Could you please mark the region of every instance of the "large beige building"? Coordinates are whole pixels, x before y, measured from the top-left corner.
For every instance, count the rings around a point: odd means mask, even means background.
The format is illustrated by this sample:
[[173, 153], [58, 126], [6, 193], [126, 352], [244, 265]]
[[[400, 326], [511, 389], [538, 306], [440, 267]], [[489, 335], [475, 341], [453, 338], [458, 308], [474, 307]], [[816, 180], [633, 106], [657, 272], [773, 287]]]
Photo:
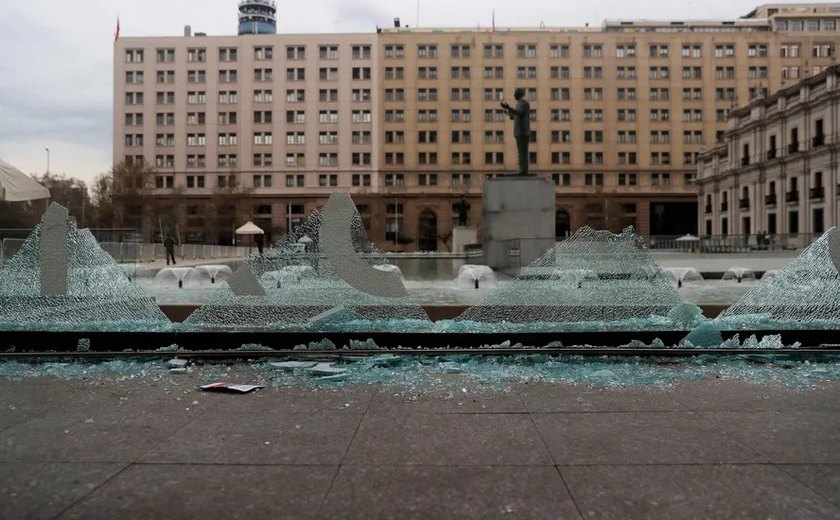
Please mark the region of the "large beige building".
[[698, 182], [702, 230], [707, 235], [739, 235], [748, 246], [757, 246], [758, 236], [766, 236], [777, 247], [803, 247], [830, 227], [840, 224], [838, 205], [840, 170], [838, 166], [838, 131], [840, 123], [840, 66], [835, 65], [823, 72], [731, 112], [725, 143], [701, 155]]
[[486, 176], [515, 171], [516, 155], [511, 126], [498, 105], [503, 98], [511, 102], [514, 87], [525, 87], [533, 109], [531, 172], [551, 178], [556, 184], [558, 237], [584, 224], [615, 230], [632, 223], [642, 234], [665, 235], [697, 231], [696, 156], [724, 137], [729, 109], [820, 72], [833, 63], [839, 33], [840, 4], [764, 5], [743, 18], [726, 21], [609, 21], [596, 28], [381, 29], [375, 34], [192, 36], [172, 38], [120, 38], [115, 44], [114, 161], [146, 159], [158, 170], [155, 205], [124, 207], [127, 222], [153, 234], [160, 221], [175, 222], [183, 239], [228, 242], [232, 226], [252, 219], [278, 237], [303, 216], [323, 204], [331, 190], [350, 191], [358, 203], [372, 239], [387, 250], [444, 249], [450, 248], [455, 204], [463, 193], [470, 200], [470, 224], [480, 224], [482, 183]]
[[231, 243], [234, 228], [251, 219], [276, 238], [323, 203], [331, 190], [352, 188], [363, 205], [366, 193], [375, 193], [378, 189], [376, 124], [375, 35], [371, 34], [205, 36], [185, 30], [184, 37], [120, 38], [115, 44], [114, 161], [146, 161], [157, 171], [152, 188], [155, 204], [126, 204], [122, 209], [124, 225], [141, 229], [147, 238], [162, 227], [179, 233], [183, 241]]

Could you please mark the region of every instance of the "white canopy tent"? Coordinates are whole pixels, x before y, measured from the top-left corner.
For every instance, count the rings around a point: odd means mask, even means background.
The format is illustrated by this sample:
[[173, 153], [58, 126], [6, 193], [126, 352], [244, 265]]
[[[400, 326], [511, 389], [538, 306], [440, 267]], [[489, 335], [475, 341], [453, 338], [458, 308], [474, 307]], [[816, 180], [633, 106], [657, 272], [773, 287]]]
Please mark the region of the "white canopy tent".
[[0, 160], [0, 201], [11, 202], [18, 202], [50, 198], [50, 193], [48, 189], [7, 162]]
[[677, 242], [698, 241], [700, 240], [700, 238], [696, 236], [690, 234], [686, 234], [686, 235], [680, 237], [676, 239]]
[[[260, 235], [264, 234], [264, 231], [250, 221], [240, 227], [235, 230], [236, 235], [247, 235], [251, 236], [256, 235]], [[249, 257], [251, 250], [251, 240], [249, 236]]]
[[264, 231], [249, 220], [247, 223], [240, 227], [235, 230], [235, 234], [248, 235], [264, 234]]

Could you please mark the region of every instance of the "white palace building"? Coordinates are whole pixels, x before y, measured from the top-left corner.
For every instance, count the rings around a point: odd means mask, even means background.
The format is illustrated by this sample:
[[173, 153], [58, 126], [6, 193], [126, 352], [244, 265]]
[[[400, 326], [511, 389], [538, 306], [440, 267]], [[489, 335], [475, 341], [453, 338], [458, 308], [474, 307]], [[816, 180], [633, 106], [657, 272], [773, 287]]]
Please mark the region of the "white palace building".
[[748, 244], [754, 244], [758, 234], [772, 239], [775, 245], [801, 247], [840, 221], [838, 206], [840, 175], [838, 171], [838, 150], [840, 123], [840, 66], [834, 65], [822, 72], [730, 112], [727, 130], [722, 144], [700, 155], [698, 159], [698, 177], [700, 233], [707, 235], [744, 235]]

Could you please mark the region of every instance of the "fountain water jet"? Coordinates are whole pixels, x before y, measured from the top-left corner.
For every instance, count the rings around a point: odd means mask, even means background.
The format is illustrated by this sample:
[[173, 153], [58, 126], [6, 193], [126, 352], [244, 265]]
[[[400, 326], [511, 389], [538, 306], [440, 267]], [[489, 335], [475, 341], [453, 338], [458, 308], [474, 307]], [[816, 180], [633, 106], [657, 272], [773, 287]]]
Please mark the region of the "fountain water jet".
[[465, 264], [460, 267], [455, 282], [455, 287], [463, 289], [478, 289], [482, 287], [486, 288], [489, 287], [493, 288], [498, 286], [498, 281], [495, 273], [489, 266], [483, 265]]
[[230, 267], [226, 265], [217, 265], [214, 264], [210, 265], [200, 265], [195, 267], [199, 272], [206, 273], [210, 278], [210, 283], [215, 285], [217, 278], [220, 282], [230, 277], [233, 273]]
[[663, 270], [665, 274], [672, 282], [676, 284], [678, 288], [682, 288], [683, 281], [702, 281], [704, 280], [702, 276], [695, 268], [687, 267], [665, 267]]
[[155, 277], [154, 282], [157, 285], [165, 285], [177, 282], [177, 286], [182, 289], [188, 281], [191, 285], [199, 285], [201, 276], [200, 272], [195, 267], [167, 267], [160, 270]]
[[755, 280], [755, 274], [753, 270], [749, 268], [739, 267], [734, 267], [727, 270], [724, 274], [722, 278], [723, 281], [736, 279], [738, 283], [741, 283], [743, 279]]

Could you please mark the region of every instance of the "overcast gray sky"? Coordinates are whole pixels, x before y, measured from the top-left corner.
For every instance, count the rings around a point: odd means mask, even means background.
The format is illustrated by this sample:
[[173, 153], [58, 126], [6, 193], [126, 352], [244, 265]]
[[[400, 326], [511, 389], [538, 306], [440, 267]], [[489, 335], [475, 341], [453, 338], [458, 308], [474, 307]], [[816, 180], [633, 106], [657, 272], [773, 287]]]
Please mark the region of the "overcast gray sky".
[[[113, 35], [118, 15], [123, 36], [181, 35], [185, 24], [211, 35], [236, 34], [238, 0], [30, 0], [23, 2], [5, 1], [0, 9], [0, 48], [4, 49], [0, 61], [0, 157], [30, 174], [46, 171], [46, 148], [50, 149], [51, 171], [89, 180], [110, 167], [112, 158], [112, 69]], [[490, 26], [493, 9], [497, 26], [567, 26], [598, 25], [605, 19], [732, 19], [744, 15], [758, 5], [755, 1], [739, 0], [670, 1], [645, 0], [420, 0], [419, 26]], [[296, 1], [278, 0], [278, 33], [373, 32], [376, 25], [389, 26], [396, 15], [409, 26], [417, 25], [417, 0], [322, 0]]]

